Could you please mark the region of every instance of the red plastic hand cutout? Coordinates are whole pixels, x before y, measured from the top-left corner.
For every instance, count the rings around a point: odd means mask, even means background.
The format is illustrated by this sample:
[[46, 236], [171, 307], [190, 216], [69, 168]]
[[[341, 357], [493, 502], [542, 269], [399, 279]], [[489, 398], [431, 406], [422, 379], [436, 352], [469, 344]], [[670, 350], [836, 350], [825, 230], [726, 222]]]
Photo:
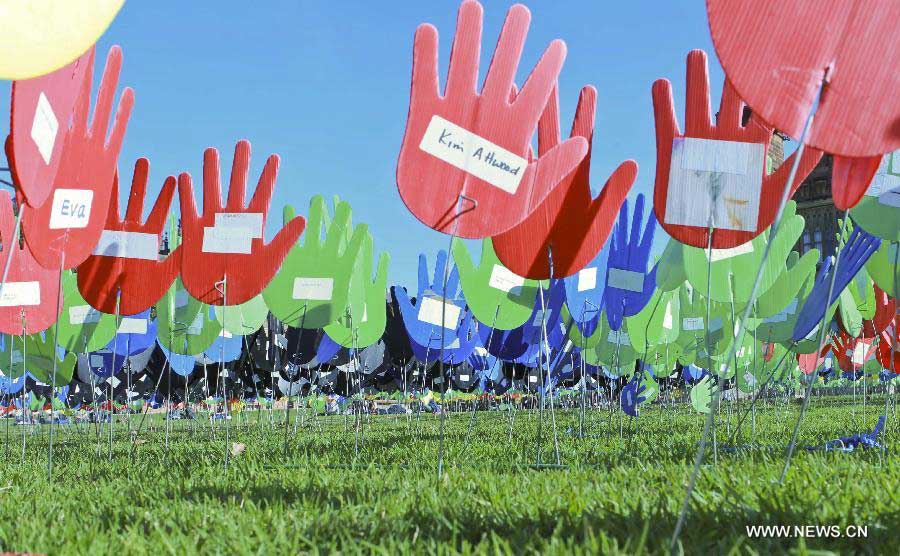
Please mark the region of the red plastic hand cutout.
[[38, 333], [47, 329], [57, 320], [57, 301], [59, 294], [59, 273], [54, 270], [48, 270], [39, 265], [32, 255], [28, 247], [19, 242], [13, 242], [15, 223], [15, 217], [9, 193], [5, 191], [0, 191], [0, 260], [0, 270], [6, 262], [12, 249], [12, 259], [7, 280], [3, 287], [0, 299], [0, 333], [19, 335], [23, 334], [23, 320], [26, 334]]
[[439, 93], [437, 69], [438, 34], [433, 26], [424, 23], [417, 29], [415, 37], [409, 115], [397, 167], [398, 190], [408, 209], [422, 222], [435, 230], [468, 238], [494, 236], [511, 228], [529, 216], [583, 158], [587, 151], [587, 142], [579, 137], [567, 140], [534, 160], [529, 160], [529, 143], [562, 66], [566, 50], [563, 41], [552, 41], [517, 96], [511, 100], [510, 96], [530, 21], [530, 12], [523, 5], [514, 5], [509, 11], [480, 94], [476, 89], [482, 27], [482, 6], [474, 0], [466, 0], [460, 7], [444, 96]]
[[[552, 254], [553, 278], [559, 278], [575, 274], [594, 258], [605, 242], [616, 219], [618, 212], [637, 176], [638, 166], [634, 160], [627, 160], [617, 167], [596, 199], [592, 199], [590, 184], [590, 147], [588, 153], [581, 162], [527, 219], [508, 231], [493, 237], [493, 245], [499, 259], [516, 274], [534, 279], [545, 279], [550, 277], [549, 259]], [[588, 85], [581, 90], [570, 137], [583, 137], [590, 146], [593, 135], [596, 105], [596, 89]], [[558, 94], [555, 87], [538, 125], [539, 137], [539, 152], [543, 154], [559, 145], [560, 139]]]
[[[685, 132], [679, 129], [670, 82], [665, 79], [656, 80], [652, 88], [657, 144], [657, 161], [654, 196], [654, 209], [660, 223], [668, 234], [685, 244], [706, 249], [708, 245], [709, 228], [706, 222], [708, 214], [698, 215], [702, 225], [683, 225], [675, 223], [674, 210], [667, 222], [667, 204], [670, 195], [686, 195], [682, 192], [674, 191], [670, 178], [674, 142], [693, 139], [758, 144], [763, 146], [763, 156], [758, 170], [763, 178], [758, 196], [758, 214], [756, 222], [729, 221], [726, 228], [723, 221], [714, 226], [712, 247], [718, 249], [735, 247], [751, 240], [772, 224], [794, 160], [793, 154], [777, 169], [767, 176], [764, 161], [774, 130], [754, 114], [744, 127], [742, 120], [744, 104], [726, 79], [715, 125], [711, 122], [710, 89], [706, 54], [700, 50], [693, 50], [687, 56], [687, 88], [685, 114]], [[791, 187], [791, 196], [820, 159], [823, 153], [814, 149], [806, 149]], [[737, 218], [736, 211], [748, 203], [746, 199], [730, 199], [723, 193], [728, 219]]]
[[107, 141], [107, 131], [122, 62], [122, 51], [115, 45], [109, 52], [90, 126], [88, 120], [93, 69], [93, 56], [89, 57], [84, 81], [75, 106], [72, 127], [66, 130], [58, 171], [54, 177], [53, 188], [45, 202], [36, 208], [30, 205], [23, 217], [24, 235], [33, 254], [42, 266], [53, 269], [76, 267], [91, 254], [101, 235], [107, 214], [117, 162], [134, 101], [133, 89], [125, 88], [121, 96], [110, 135]]
[[890, 370], [897, 374], [900, 374], [900, 336], [896, 330], [900, 330], [900, 315], [894, 321], [893, 325], [880, 333], [880, 338], [876, 355], [877, 359], [882, 367]]
[[272, 154], [267, 160], [253, 196], [248, 205], [244, 206], [251, 150], [250, 142], [243, 140], [236, 144], [227, 202], [223, 208], [222, 203], [218, 150], [210, 148], [205, 151], [203, 169], [203, 213], [199, 216], [194, 201], [192, 179], [188, 173], [181, 174], [178, 179], [183, 231], [181, 276], [186, 290], [195, 298], [207, 304], [218, 305], [234, 305], [246, 302], [261, 292], [274, 276], [288, 252], [305, 228], [305, 219], [299, 216], [289, 221], [269, 244], [265, 244], [264, 233], [266, 220], [277, 177], [279, 157]]
[[150, 165], [146, 157], [136, 160], [129, 201], [124, 219], [120, 218], [118, 205], [119, 191], [118, 177], [114, 180], [105, 229], [93, 254], [78, 267], [77, 275], [79, 291], [88, 303], [98, 310], [111, 314], [116, 313], [117, 293], [121, 292], [118, 310], [122, 315], [133, 315], [148, 309], [162, 297], [179, 273], [181, 265], [181, 251], [178, 247], [163, 260], [159, 260], [159, 250], [163, 232], [175, 191], [176, 181], [174, 176], [167, 177], [146, 222], [142, 222], [145, 197]]
[[900, 49], [890, 38], [896, 34], [896, 23], [900, 17], [900, 4], [894, 0], [797, 0], [790, 2], [775, 0], [707, 0], [710, 29], [718, 57], [730, 81], [743, 99], [766, 121], [794, 138], [799, 137], [826, 71], [830, 67], [826, 85], [806, 144], [836, 155], [859, 157], [878, 155], [900, 148], [900, 131], [896, 128], [900, 113], [900, 72], [895, 71], [900, 63]]
[[806, 144], [834, 154], [832, 191], [835, 204], [840, 210], [849, 209], [860, 200], [876, 171], [880, 155], [900, 148], [900, 98], [896, 93], [900, 85], [900, 74], [895, 70], [900, 62], [900, 50], [893, 41], [880, 38], [895, 36], [900, 4], [895, 0], [800, 0], [787, 3], [779, 0], [707, 0], [710, 29], [718, 57], [730, 81], [745, 100], [765, 121], [798, 139], [827, 70], [827, 81]]
[[11, 121], [12, 148], [15, 155], [19, 189], [29, 204], [34, 207], [44, 204], [55, 180], [63, 148], [63, 138], [78, 97], [89, 74], [87, 70], [95, 51], [93, 47], [73, 62], [56, 71], [37, 78], [15, 81], [12, 86]]

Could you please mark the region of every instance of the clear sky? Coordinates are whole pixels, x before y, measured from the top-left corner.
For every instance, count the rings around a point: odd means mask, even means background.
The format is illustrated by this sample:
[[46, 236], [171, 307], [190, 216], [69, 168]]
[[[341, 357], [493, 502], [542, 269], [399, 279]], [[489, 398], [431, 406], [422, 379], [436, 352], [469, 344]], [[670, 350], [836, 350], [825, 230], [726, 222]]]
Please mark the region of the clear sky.
[[[165, 176], [188, 170], [199, 180], [203, 149], [212, 145], [220, 150], [227, 175], [236, 140], [246, 138], [253, 144], [252, 174], [254, 182], [268, 153], [280, 153], [282, 164], [270, 217], [269, 238], [281, 224], [281, 205], [292, 202], [305, 215], [312, 194], [339, 195], [352, 203], [355, 221], [368, 223], [379, 248], [391, 252], [390, 283], [415, 285], [418, 253], [446, 248], [448, 238], [421, 225], [405, 208], [396, 190], [395, 167], [407, 115], [413, 33], [419, 23], [430, 22], [438, 28], [443, 83], [459, 4], [456, 0], [334, 1], [218, 1], [129, 0], [100, 42], [100, 68], [110, 45], [120, 44], [125, 54], [121, 83], [134, 87], [137, 99], [118, 166], [129, 182], [135, 158], [145, 156], [151, 160], [151, 194], [155, 195]], [[664, 76], [673, 82], [680, 121], [683, 109], [685, 58], [690, 48], [703, 48], [710, 56], [711, 83], [717, 96], [723, 77], [712, 48], [703, 1], [641, 0], [620, 3], [598, 0], [542, 0], [526, 2], [532, 13], [532, 22], [517, 82], [522, 83], [551, 39], [562, 38], [568, 45], [568, 55], [559, 81], [564, 130], [568, 131], [580, 88], [591, 83], [598, 89], [598, 111], [591, 171], [596, 189], [622, 159], [634, 158], [641, 166], [634, 192], [651, 192], [655, 167], [655, 146], [650, 89], [653, 80]], [[481, 70], [486, 68], [510, 2], [482, 0], [485, 12]], [[9, 83], [4, 83], [0, 100], [8, 105]]]

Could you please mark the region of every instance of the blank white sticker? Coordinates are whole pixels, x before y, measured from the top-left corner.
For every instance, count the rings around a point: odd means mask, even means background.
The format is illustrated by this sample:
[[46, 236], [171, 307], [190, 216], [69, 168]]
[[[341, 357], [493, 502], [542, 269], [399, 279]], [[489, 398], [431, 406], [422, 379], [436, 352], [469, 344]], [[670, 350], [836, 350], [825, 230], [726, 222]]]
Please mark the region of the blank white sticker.
[[549, 321], [551, 316], [551, 311], [548, 309], [538, 309], [535, 311], [535, 315], [533, 319], [532, 324], [534, 326], [540, 327], [544, 325], [544, 323]]
[[732, 248], [720, 249], [703, 250], [710, 262], [715, 262], [726, 259], [753, 252], [754, 249], [752, 241], [750, 241]]
[[422, 296], [419, 305], [418, 320], [437, 326], [441, 326], [442, 307], [446, 307], [444, 316], [443, 325], [444, 328], [455, 329], [461, 313], [460, 308], [450, 303], [445, 303], [442, 298], [438, 298], [429, 296]]
[[103, 230], [99, 240], [93, 252], [94, 255], [107, 256], [154, 261], [158, 260], [159, 246], [159, 236], [155, 234], [114, 230]]
[[77, 189], [55, 189], [52, 202], [49, 229], [78, 229], [87, 227], [90, 218], [93, 195], [93, 190]]
[[859, 342], [855, 346], [852, 355], [852, 360], [853, 364], [857, 365], [861, 365], [865, 363], [867, 351], [868, 351], [869, 345]]
[[900, 207], [900, 151], [896, 151], [883, 156], [882, 161], [870, 185], [866, 191], [865, 196], [877, 197], [879, 203], [887, 206], [896, 207]]
[[470, 378], [470, 375], [466, 374], [460, 374], [459, 377], [460, 381], [464, 382], [468, 382]]
[[671, 302], [670, 300], [666, 305], [663, 321], [662, 327], [668, 330], [672, 330], [674, 325], [673, 318]]
[[118, 332], [121, 333], [146, 334], [148, 324], [146, 318], [138, 318], [124, 317], [119, 325]]
[[715, 228], [748, 231], [755, 231], [757, 227], [764, 160], [765, 145], [761, 144], [682, 137], [673, 140], [667, 198], [665, 222], [669, 224], [707, 227], [712, 213]]
[[189, 302], [189, 294], [184, 290], [177, 290], [175, 294], [175, 307], [179, 308], [187, 306]]
[[270, 373], [270, 376], [273, 378], [280, 378], [280, 374], [278, 371], [274, 371]]
[[538, 382], [538, 377], [535, 375], [529, 375], [529, 377], [528, 379], [530, 383], [534, 383]]
[[622, 345], [630, 343], [630, 339], [626, 331], [610, 331], [607, 338], [609, 342], [615, 344]]
[[217, 213], [215, 216], [214, 226], [217, 228], [243, 229], [245, 234], [255, 239], [262, 238], [263, 224], [263, 217], [262, 213]]
[[0, 289], [0, 307], [25, 306], [30, 306], [39, 305], [41, 301], [40, 290], [40, 284], [36, 281], [29, 281], [27, 282], [5, 282]]
[[523, 286], [525, 282], [525, 278], [514, 273], [505, 267], [499, 264], [494, 264], [489, 281], [489, 286], [495, 289], [508, 293], [515, 288], [519, 288]]
[[69, 318], [70, 324], [82, 324], [95, 323], [99, 322], [102, 315], [102, 313], [89, 305], [78, 305], [69, 308]]
[[704, 319], [701, 317], [692, 317], [690, 318], [684, 318], [682, 321], [682, 329], [687, 331], [700, 330], [704, 329]]
[[210, 253], [233, 254], [250, 254], [252, 251], [252, 238], [247, 234], [245, 229], [235, 228], [204, 227], [203, 241], [202, 246], [202, 252]]
[[635, 292], [642, 292], [644, 283], [644, 274], [642, 273], [616, 268], [609, 268], [608, 275], [608, 286], [619, 289]]
[[333, 278], [327, 278], [295, 277], [293, 285], [292, 296], [293, 299], [316, 301], [327, 301], [332, 299], [333, 295]]
[[527, 167], [527, 160], [437, 115], [433, 115], [419, 145], [420, 149], [510, 194], [515, 194]]
[[769, 317], [764, 319], [764, 323], [772, 323], [783, 322], [787, 321], [788, 317], [796, 312], [798, 301], [795, 297], [787, 307], [778, 313]]
[[583, 269], [578, 272], [577, 285], [577, 291], [581, 292], [596, 288], [597, 280], [597, 267], [589, 267]]
[[195, 317], [193, 321], [186, 330], [186, 334], [191, 335], [198, 335], [202, 332], [203, 326], [205, 319], [204, 310], [201, 310]]
[[57, 136], [59, 124], [51, 105], [45, 94], [41, 91], [37, 104], [31, 130], [31, 138], [35, 143], [42, 158], [47, 165], [49, 165]]

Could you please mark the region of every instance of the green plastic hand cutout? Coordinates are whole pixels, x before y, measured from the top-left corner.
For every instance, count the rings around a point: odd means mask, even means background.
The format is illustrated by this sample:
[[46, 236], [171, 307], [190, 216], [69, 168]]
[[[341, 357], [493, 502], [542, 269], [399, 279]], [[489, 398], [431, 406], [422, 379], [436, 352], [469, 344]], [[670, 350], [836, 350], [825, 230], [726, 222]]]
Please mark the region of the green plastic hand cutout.
[[325, 331], [332, 340], [345, 347], [364, 348], [377, 342], [383, 335], [386, 324], [386, 296], [387, 278], [390, 256], [386, 251], [379, 255], [376, 277], [371, 279], [374, 260], [374, 241], [370, 233], [364, 229], [364, 240], [349, 282], [348, 305], [344, 315], [339, 317], [337, 321], [324, 327]]
[[[749, 242], [731, 249], [713, 250], [710, 256], [707, 250], [687, 246], [683, 246], [684, 266], [688, 280], [695, 289], [705, 296], [719, 302], [734, 302], [739, 309], [745, 306], [750, 297], [756, 276], [760, 267], [770, 232], [767, 230]], [[771, 288], [785, 268], [785, 263], [792, 248], [802, 233], [804, 225], [804, 219], [796, 214], [796, 203], [790, 202], [786, 207], [779, 232], [770, 247], [770, 252], [764, 268], [757, 295], [763, 295]], [[711, 291], [707, 292], [708, 269], [711, 270], [712, 278], [709, 285]]]
[[[320, 194], [310, 201], [309, 224], [301, 239], [303, 243], [294, 246], [284, 260], [280, 269], [262, 294], [269, 309], [274, 316], [289, 326], [310, 329], [322, 328], [336, 321], [346, 313], [351, 277], [364, 240], [368, 233], [366, 224], [352, 228], [350, 205], [335, 198], [335, 220], [330, 223], [325, 199]], [[290, 222], [294, 217], [294, 208], [289, 205], [284, 208], [284, 222]], [[348, 239], [352, 229], [352, 237]]]
[[[4, 335], [4, 348], [0, 354], [0, 364], [8, 369], [7, 375], [11, 378], [23, 375], [23, 362], [27, 371], [38, 381], [45, 384], [50, 384], [53, 379], [53, 357], [57, 356], [55, 341], [55, 325], [44, 332], [25, 336], [24, 349], [21, 336], [14, 336]], [[57, 358], [57, 365], [55, 383], [58, 387], [71, 382], [77, 358], [74, 353], [67, 353], [63, 359]]]
[[59, 330], [59, 345], [71, 353], [84, 353], [98, 350], [105, 346], [114, 338], [116, 330], [115, 316], [103, 313], [90, 306], [81, 295], [77, 286], [77, 279], [74, 272], [70, 271], [63, 271], [63, 307], [57, 323]]
[[495, 253], [490, 238], [483, 239], [480, 263], [477, 269], [473, 264], [470, 254], [464, 242], [458, 238], [454, 238], [451, 247], [452, 255], [458, 269], [462, 290], [470, 310], [478, 321], [495, 329], [508, 330], [521, 326], [531, 316], [538, 290], [538, 281], [524, 278], [513, 273], [500, 262]]

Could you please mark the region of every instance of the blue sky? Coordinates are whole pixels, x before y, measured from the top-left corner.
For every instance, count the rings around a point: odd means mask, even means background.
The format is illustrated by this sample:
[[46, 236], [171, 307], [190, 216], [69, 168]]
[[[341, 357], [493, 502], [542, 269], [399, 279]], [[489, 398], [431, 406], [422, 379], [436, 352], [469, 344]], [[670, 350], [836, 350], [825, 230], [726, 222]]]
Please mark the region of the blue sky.
[[[423, 226], [408, 213], [396, 191], [395, 167], [407, 114], [413, 32], [419, 23], [430, 22], [439, 29], [441, 70], [445, 75], [458, 5], [456, 0], [372, 2], [343, 1], [128, 1], [99, 44], [103, 58], [111, 44], [121, 44], [125, 57], [121, 83], [134, 87], [137, 100], [118, 167], [130, 177], [135, 158], [145, 156], [151, 160], [151, 192], [154, 196], [166, 175], [187, 171], [199, 179], [204, 148], [219, 147], [227, 175], [235, 141], [246, 137], [253, 145], [252, 171], [254, 182], [268, 153], [280, 153], [282, 163], [269, 223], [269, 238], [280, 225], [282, 204], [292, 203], [304, 214], [311, 196], [337, 194], [352, 203], [355, 221], [368, 223], [379, 248], [391, 252], [390, 282], [414, 286], [418, 253], [446, 248], [448, 238]], [[633, 157], [640, 165], [635, 191], [651, 192], [656, 160], [650, 84], [664, 76], [672, 80], [680, 119], [684, 89], [684, 59], [690, 48], [703, 48], [711, 57], [711, 82], [717, 96], [723, 79], [710, 41], [704, 2], [641, 1], [629, 2], [543, 0], [526, 3], [532, 13], [532, 23], [517, 81], [522, 82], [550, 41], [559, 37], [568, 44], [568, 56], [559, 80], [564, 128], [567, 132], [581, 86], [592, 83], [598, 90], [598, 111], [591, 173], [598, 188], [620, 161]], [[483, 0], [485, 15], [481, 66], [485, 69], [510, 2]], [[8, 104], [9, 84], [5, 83], [0, 101]]]

